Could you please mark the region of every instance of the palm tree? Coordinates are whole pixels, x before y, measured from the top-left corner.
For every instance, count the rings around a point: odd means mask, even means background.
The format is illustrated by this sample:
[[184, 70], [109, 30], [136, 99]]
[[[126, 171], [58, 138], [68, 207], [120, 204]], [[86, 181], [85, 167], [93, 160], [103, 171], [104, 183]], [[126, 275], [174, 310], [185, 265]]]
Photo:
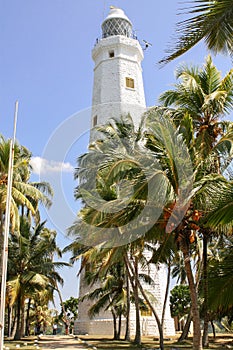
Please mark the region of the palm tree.
[[[145, 127], [147, 131], [148, 142], [148, 146], [158, 154], [159, 159], [161, 159], [161, 165], [166, 173], [171, 185], [173, 189], [173, 194], [164, 210], [164, 225], [161, 221], [161, 227], [166, 229], [164, 237], [166, 237], [166, 232], [173, 234], [179, 248], [183, 254], [186, 272], [189, 283], [190, 291], [192, 299], [192, 305], [194, 329], [194, 349], [201, 349], [200, 314], [199, 316], [197, 283], [195, 281], [191, 266], [191, 252], [195, 243], [195, 237], [199, 232], [202, 233], [199, 222], [201, 210], [203, 213], [203, 207], [208, 212], [208, 204], [210, 204], [211, 194], [215, 191], [220, 193], [223, 187], [227, 187], [227, 182], [225, 178], [219, 174], [217, 169], [212, 165], [212, 173], [209, 172], [209, 163], [206, 164], [199, 155], [199, 150], [195, 143], [195, 136], [191, 117], [185, 114], [182, 121], [179, 111], [162, 108], [156, 108], [148, 111]], [[189, 161], [192, 161], [193, 170], [193, 180], [190, 191], [187, 191], [188, 187], [186, 189], [185, 195], [178, 206], [180, 196], [179, 192], [182, 188], [180, 185], [185, 179], [181, 182], [178, 181]], [[171, 124], [171, 119], [174, 115], [180, 119], [180, 126], [177, 131], [174, 126], [173, 137], [168, 131]], [[180, 146], [174, 144], [171, 148], [171, 140], [175, 141], [176, 137], [188, 147], [188, 153], [183, 152], [183, 156], [179, 151]], [[229, 137], [225, 139], [227, 145], [226, 149], [230, 149], [229, 144], [233, 143]], [[224, 135], [222, 139], [218, 144], [224, 143]], [[180, 167], [183, 163], [183, 169]], [[178, 121], [174, 118], [175, 123]], [[181, 211], [182, 215], [178, 212]]]
[[192, 231], [190, 219], [191, 217], [191, 203], [198, 190], [192, 170], [193, 165], [187, 147], [184, 142], [191, 138], [190, 125], [186, 119], [186, 130], [177, 130], [171, 120], [170, 116], [165, 109], [156, 109], [148, 111], [145, 125], [148, 136], [148, 146], [157, 153], [161, 161], [161, 166], [169, 181], [169, 186], [166, 191], [169, 189], [168, 204], [164, 207], [164, 212], [161, 218], [161, 223], [160, 230], [164, 232], [164, 241], [166, 242], [166, 235], [172, 235], [175, 240], [178, 249], [181, 250], [184, 258], [186, 273], [189, 285], [192, 302], [193, 322], [194, 326], [193, 349], [200, 349], [201, 330], [200, 327], [200, 319], [197, 294], [193, 272], [191, 265], [191, 253]]
[[175, 44], [171, 48], [167, 50], [168, 55], [163, 58], [159, 63], [162, 64], [166, 64], [189, 50], [199, 42], [204, 39], [207, 49], [215, 53], [224, 53], [232, 56], [233, 52], [233, 8], [231, 0], [192, 0], [193, 6], [184, 9], [186, 14], [191, 15], [191, 17], [182, 21], [177, 23], [177, 31], [178, 37]]
[[[19, 207], [22, 207], [22, 214], [24, 213], [24, 209], [27, 208], [27, 215], [32, 214], [37, 220], [39, 215], [38, 206], [40, 202], [48, 206], [51, 205], [51, 201], [49, 197], [52, 195], [52, 191], [48, 183], [29, 183], [30, 175], [30, 164], [31, 154], [28, 149], [16, 143], [14, 149], [13, 179], [12, 188], [10, 212], [11, 224], [11, 232], [19, 231], [20, 218]], [[4, 215], [6, 206], [8, 176], [10, 141], [5, 139], [3, 136], [0, 136], [0, 208], [0, 251], [4, 243], [2, 242], [3, 236]], [[1, 271], [2, 267], [2, 263], [1, 261], [0, 271], [0, 275], [2, 275]]]
[[[123, 119], [114, 121], [106, 126], [97, 129], [103, 133], [103, 140], [95, 142], [91, 147], [89, 153], [81, 157], [77, 174], [80, 180], [80, 184], [76, 191], [77, 198], [82, 198], [86, 205], [79, 213], [79, 218], [70, 229], [71, 233], [79, 237], [78, 239], [79, 243], [85, 242], [85, 244], [106, 247], [123, 246], [114, 249], [123, 250], [121, 257], [127, 255], [128, 244], [144, 234], [147, 230], [147, 225], [152, 226], [149, 222], [144, 221], [144, 228], [141, 224], [142, 233], [140, 227], [135, 223], [130, 223], [133, 218], [144, 208], [147, 213], [147, 219], [149, 212], [154, 213], [158, 216], [156, 210], [161, 213], [161, 209], [149, 205], [145, 208], [147, 182], [144, 170], [152, 172], [151, 165], [153, 165], [153, 175], [151, 181], [151, 187], [163, 177], [160, 170], [156, 166], [156, 161], [149, 150], [139, 143], [140, 137], [140, 130], [135, 132], [131, 117], [128, 116]], [[138, 291], [140, 285], [138, 278], [137, 257], [133, 256], [133, 269], [127, 271], [135, 296], [137, 325], [136, 329], [135, 342], [141, 343], [140, 326], [139, 300]], [[160, 192], [152, 192], [151, 197], [160, 197]], [[129, 222], [129, 228], [125, 231], [126, 225]], [[133, 197], [129, 200], [132, 195], [131, 189], [134, 191]], [[137, 176], [137, 183], [133, 180]], [[138, 245], [142, 244], [140, 239]], [[85, 256], [83, 261], [85, 265]], [[144, 188], [143, 192], [140, 188]]]
[[27, 300], [25, 304], [26, 308], [25, 331], [25, 336], [30, 336], [32, 325], [33, 327], [33, 331], [38, 330], [42, 325], [43, 329], [43, 333], [45, 333], [47, 326], [52, 326], [52, 316], [53, 310], [48, 307], [49, 302], [53, 302], [53, 296], [54, 290], [48, 287], [46, 290], [42, 290], [37, 292], [35, 291]]
[[[79, 242], [79, 237], [76, 237], [72, 243], [63, 250], [66, 251], [73, 251], [73, 256], [72, 261], [79, 259], [81, 259], [81, 265], [79, 273], [84, 284], [90, 286], [88, 293], [80, 296], [80, 302], [86, 299], [93, 300], [93, 304], [89, 311], [90, 318], [91, 317], [99, 313], [101, 309], [110, 310], [113, 316], [114, 334], [114, 338], [120, 338], [121, 318], [122, 312], [126, 317], [126, 330], [125, 339], [130, 341], [128, 332], [129, 322], [129, 312], [130, 304], [128, 303], [129, 293], [126, 273], [122, 261], [122, 256], [127, 251], [127, 247], [115, 248], [105, 248], [100, 245], [94, 245], [94, 247], [86, 246]], [[74, 237], [80, 231], [76, 224], [69, 229], [69, 233]], [[117, 331], [117, 317], [119, 317], [119, 326]]]
[[[194, 236], [198, 228], [195, 222], [199, 219], [199, 215], [194, 204], [200, 194], [206, 198], [208, 192], [220, 183], [220, 187], [227, 181], [217, 173], [206, 176], [199, 164], [203, 160], [198, 155], [193, 143], [194, 135], [192, 120], [186, 113], [180, 121], [182, 127], [178, 128], [171, 119], [176, 112], [163, 107], [148, 111], [136, 141], [132, 142], [133, 134], [131, 133], [131, 142], [125, 137], [121, 138], [111, 124], [104, 129], [105, 134], [110, 133], [110, 141], [103, 140], [95, 143], [94, 147], [97, 152], [92, 151], [81, 158], [81, 166], [79, 170], [80, 185], [77, 194], [86, 204], [79, 214], [79, 221], [75, 223], [71, 231], [79, 236], [79, 242], [87, 242], [87, 244], [105, 248], [128, 244], [133, 241], [141, 241], [142, 237], [146, 240], [157, 242], [163, 231], [164, 242], [171, 233], [183, 255], [191, 294], [194, 326], [194, 349], [201, 349], [200, 317], [199, 313], [196, 286], [191, 264], [191, 254], [192, 244], [195, 240]], [[133, 259], [133, 265], [129, 260], [127, 254], [123, 254], [129, 277], [133, 277], [132, 286], [137, 287], [154, 313], [156, 320], [157, 316], [137, 277], [137, 261]], [[128, 179], [126, 191], [119, 192], [119, 180]], [[130, 229], [129, 234], [124, 226], [130, 223]], [[109, 231], [105, 229], [113, 229], [113, 235], [109, 235]], [[124, 207], [121, 203], [127, 198]], [[137, 259], [138, 253], [136, 248], [135, 258]], [[145, 139], [141, 137], [143, 131]], [[176, 114], [181, 117], [181, 112]], [[134, 192], [128, 192], [133, 188]], [[142, 210], [144, 215], [140, 216]], [[123, 130], [127, 130], [126, 125]]]
[[[233, 68], [222, 79], [221, 73], [214, 65], [210, 55], [207, 57], [203, 67], [195, 66], [180, 65], [176, 71], [176, 79], [179, 81], [174, 85], [174, 89], [166, 91], [160, 95], [159, 100], [163, 106], [170, 107], [175, 109], [174, 117], [179, 125], [179, 120], [186, 113], [191, 116], [193, 123], [193, 128], [197, 134], [195, 142], [202, 158], [206, 158], [213, 149], [214, 146], [218, 146], [223, 144], [217, 142], [219, 137], [227, 132], [228, 123], [221, 120], [224, 116], [232, 111], [233, 105]], [[227, 148], [231, 147], [231, 142], [228, 146], [226, 138], [222, 140]], [[220, 151], [218, 147], [217, 151]]]
[[24, 330], [24, 307], [26, 298], [35, 298], [37, 292], [47, 288], [55, 290], [56, 286], [56, 282], [63, 283], [62, 279], [56, 271], [56, 264], [58, 267], [64, 265], [64, 263], [53, 263], [53, 257], [54, 253], [61, 254], [56, 244], [56, 232], [48, 230], [45, 226], [45, 223], [39, 224], [32, 230], [28, 219], [22, 216], [21, 220], [20, 231], [20, 235], [12, 234], [10, 236], [9, 244], [8, 277], [7, 281], [8, 293], [8, 298], [10, 302], [10, 305], [16, 305], [17, 309], [17, 325], [15, 339], [19, 339], [22, 335]]
[[[192, 142], [198, 155], [199, 169], [198, 171], [201, 177], [205, 174], [218, 173], [222, 173], [229, 164], [231, 160], [232, 148], [233, 143], [232, 132], [233, 128], [232, 123], [222, 121], [221, 118], [232, 110], [233, 106], [233, 70], [230, 70], [222, 80], [221, 74], [214, 65], [210, 56], [208, 56], [203, 67], [189, 67], [185, 65], [180, 66], [177, 70], [177, 78], [179, 80], [174, 89], [164, 92], [160, 97], [160, 101], [166, 106], [175, 107], [174, 118], [179, 125], [181, 117], [186, 113], [192, 120], [192, 127], [196, 134]], [[204, 303], [205, 307], [203, 345], [208, 346], [208, 315], [207, 304], [208, 294], [207, 271], [207, 245], [213, 231], [207, 228], [202, 225], [201, 231], [203, 236], [203, 272], [205, 283], [205, 299]], [[184, 127], [181, 123], [180, 128]]]
[[[103, 307], [105, 311], [110, 310], [112, 314], [113, 318], [114, 332], [114, 339], [120, 339], [121, 331], [121, 321], [122, 315], [126, 315], [127, 301], [127, 292], [125, 288], [125, 277], [124, 266], [121, 261], [117, 263], [111, 265], [102, 276], [101, 270], [94, 272], [94, 275], [98, 274], [98, 280], [101, 286], [96, 288], [83, 297], [95, 301], [89, 310], [89, 314], [91, 317], [98, 314]], [[97, 278], [93, 276], [92, 287]], [[90, 282], [90, 269], [88, 272], [88, 278]], [[117, 326], [117, 317], [118, 319], [118, 329]]]
[[[138, 277], [138, 253], [144, 248], [141, 239], [136, 239], [147, 232], [154, 224], [162, 211], [163, 205], [161, 198], [172, 198], [170, 180], [158, 165], [157, 156], [145, 148], [139, 134], [135, 136], [135, 132], [130, 133], [127, 129], [132, 129], [131, 123], [122, 121], [115, 126], [109, 125], [101, 130], [106, 134], [110, 134], [109, 140], [96, 143], [89, 153], [81, 158], [81, 163], [78, 169], [79, 178], [81, 183], [76, 194], [85, 200], [86, 205], [79, 213], [79, 220], [71, 227], [71, 232], [77, 234], [80, 242], [107, 247], [122, 244], [126, 244], [135, 239], [137, 253], [132, 255], [133, 259], [131, 264], [126, 254], [123, 254], [129, 278], [136, 297], [136, 302], [138, 306], [138, 289], [151, 309], [156, 319], [160, 333], [160, 344], [163, 349], [163, 333], [159, 318], [151, 302], [143, 289]], [[128, 189], [119, 193], [119, 188], [116, 184], [122, 179], [126, 179], [131, 182], [134, 192], [130, 205], [124, 205], [121, 210], [117, 210], [124, 197], [118, 199], [117, 194], [125, 195], [128, 202]], [[137, 316], [137, 330], [135, 340], [140, 343], [140, 328], [138, 307], [136, 306]], [[106, 228], [116, 228], [112, 236], [105, 235]], [[144, 208], [144, 217], [138, 222], [133, 222], [133, 218], [138, 217]], [[130, 232], [124, 231], [125, 223], [131, 223]], [[170, 141], [170, 137], [167, 137], [167, 146], [170, 150], [174, 146]], [[178, 189], [180, 179], [176, 179], [174, 186]], [[153, 241], [157, 242], [155, 229], [153, 231]], [[159, 130], [166, 134], [170, 127]], [[97, 192], [105, 202], [101, 201], [95, 194]], [[173, 128], [169, 136], [174, 137], [174, 130]], [[148, 186], [151, 192], [148, 198]], [[191, 173], [186, 181], [190, 180]], [[98, 171], [93, 170], [97, 167]], [[145, 203], [147, 206], [145, 211]]]
[[[19, 214], [18, 209], [20, 205], [24, 206], [30, 211], [32, 215], [36, 215], [38, 202], [42, 201], [46, 205], [51, 205], [51, 200], [42, 192], [44, 192], [50, 196], [52, 195], [52, 191], [50, 187], [47, 183], [29, 183], [30, 175], [30, 165], [31, 153], [23, 146], [16, 144], [14, 153], [13, 176], [11, 207], [11, 230], [14, 231], [19, 229]], [[1, 228], [3, 224], [3, 216], [6, 200], [7, 178], [8, 171], [9, 155], [10, 144], [9, 140], [5, 140], [3, 136], [1, 136], [0, 141], [0, 186], [1, 208]]]

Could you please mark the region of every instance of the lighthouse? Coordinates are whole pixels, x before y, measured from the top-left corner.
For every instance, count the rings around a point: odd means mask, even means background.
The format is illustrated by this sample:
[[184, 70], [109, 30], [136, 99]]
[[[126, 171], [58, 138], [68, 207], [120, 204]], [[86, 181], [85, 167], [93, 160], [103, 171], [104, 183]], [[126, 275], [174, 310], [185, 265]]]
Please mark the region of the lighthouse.
[[[146, 110], [146, 106], [141, 63], [144, 57], [142, 48], [133, 31], [133, 27], [131, 22], [122, 9], [111, 7], [108, 15], [104, 20], [102, 24], [102, 37], [98, 38], [92, 51], [92, 56], [94, 63], [94, 75], [91, 126], [104, 125], [112, 118], [119, 118], [125, 115], [130, 114], [136, 128], [139, 125], [142, 115]], [[105, 336], [106, 335], [113, 335], [113, 323], [112, 312], [101, 310], [99, 314], [92, 318], [89, 317], [88, 311], [93, 304], [93, 300], [85, 299], [79, 302], [78, 319], [74, 322], [74, 334], [84, 334]], [[164, 265], [157, 266], [154, 264], [149, 264], [150, 275], [154, 283], [150, 285], [145, 283], [144, 289], [154, 296], [154, 306], [160, 318], [162, 317], [164, 300], [166, 287], [166, 269]], [[142, 310], [140, 319], [142, 335], [159, 335], [157, 324], [154, 317], [150, 311], [146, 312]], [[164, 315], [164, 335], [175, 335], [174, 322], [170, 315], [169, 305], [167, 304]], [[135, 335], [136, 325], [135, 306], [132, 304], [130, 310], [130, 335]], [[81, 272], [80, 281], [79, 297], [82, 297], [90, 292], [90, 286], [86, 285]], [[90, 134], [90, 142], [95, 140], [95, 131], [92, 130]], [[122, 319], [122, 333], [123, 334], [126, 321]], [[150, 260], [150, 252], [145, 252], [145, 256]], [[97, 288], [97, 285], [91, 288]]]
[[108, 15], [102, 24], [102, 34], [101, 38], [96, 40], [96, 43], [92, 51], [92, 57], [95, 65], [94, 70], [93, 96], [92, 101], [92, 127], [99, 125], [104, 124], [112, 118], [117, 118], [129, 113], [133, 119], [135, 126], [138, 126], [141, 117], [146, 108], [142, 71], [141, 63], [143, 59], [143, 51], [138, 41], [133, 32], [132, 23], [125, 14], [122, 9], [111, 7]]

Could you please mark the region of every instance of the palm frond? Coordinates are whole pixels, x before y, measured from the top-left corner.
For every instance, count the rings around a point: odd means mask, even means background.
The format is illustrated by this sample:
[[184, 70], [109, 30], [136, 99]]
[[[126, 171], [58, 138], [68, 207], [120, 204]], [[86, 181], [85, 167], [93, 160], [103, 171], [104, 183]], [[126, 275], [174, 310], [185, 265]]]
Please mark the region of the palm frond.
[[233, 49], [233, 9], [231, 0], [216, 0], [218, 1], [210, 0], [211, 1], [203, 0], [193, 0], [193, 6], [187, 9], [183, 9], [183, 12], [187, 10], [187, 14], [192, 16], [191, 17], [182, 21], [177, 23], [177, 27], [176, 31], [178, 35], [177, 39], [174, 40], [176, 44], [167, 50], [168, 55], [158, 62], [161, 64], [165, 64], [185, 53], [199, 42], [204, 39], [208, 49], [215, 53], [221, 52], [227, 54], [232, 55]]

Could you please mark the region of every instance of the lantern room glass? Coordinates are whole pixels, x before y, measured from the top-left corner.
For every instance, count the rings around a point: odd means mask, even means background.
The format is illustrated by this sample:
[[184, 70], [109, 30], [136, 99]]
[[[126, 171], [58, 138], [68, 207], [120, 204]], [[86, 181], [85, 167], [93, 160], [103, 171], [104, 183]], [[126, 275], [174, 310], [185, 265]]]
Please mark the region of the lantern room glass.
[[105, 38], [110, 36], [121, 35], [128, 37], [132, 37], [133, 32], [132, 30], [132, 26], [127, 20], [120, 18], [112, 18], [110, 19], [105, 21], [102, 26], [102, 37]]

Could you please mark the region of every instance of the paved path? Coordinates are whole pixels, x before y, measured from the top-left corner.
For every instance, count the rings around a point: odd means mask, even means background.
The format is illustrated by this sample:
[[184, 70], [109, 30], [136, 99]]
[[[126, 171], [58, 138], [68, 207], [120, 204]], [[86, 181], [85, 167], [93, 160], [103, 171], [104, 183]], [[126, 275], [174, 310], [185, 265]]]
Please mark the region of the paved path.
[[64, 336], [57, 335], [55, 336], [41, 336], [37, 343], [40, 348], [44, 350], [47, 349], [69, 350], [73, 349], [88, 350], [97, 349], [87, 345], [89, 344], [80, 340], [72, 336]]

